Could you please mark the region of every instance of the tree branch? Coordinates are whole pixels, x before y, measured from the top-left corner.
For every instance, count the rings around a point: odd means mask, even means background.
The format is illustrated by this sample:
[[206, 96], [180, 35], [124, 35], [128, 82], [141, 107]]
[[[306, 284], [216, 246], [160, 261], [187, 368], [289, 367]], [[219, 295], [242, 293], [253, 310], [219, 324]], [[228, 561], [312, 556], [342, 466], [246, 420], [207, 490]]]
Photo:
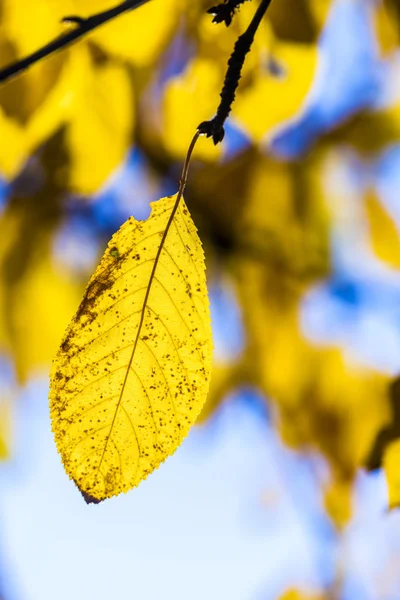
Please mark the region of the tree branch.
[[41, 48], [24, 58], [0, 70], [0, 84], [25, 70], [42, 59], [69, 45], [82, 37], [89, 32], [122, 14], [136, 8], [150, 0], [127, 0], [112, 8], [87, 18], [83, 18], [76, 16], [67, 16], [62, 21], [76, 24], [76, 27], [71, 31], [67, 32]]
[[220, 95], [221, 99], [216, 115], [210, 120], [202, 122], [197, 129], [200, 133], [212, 138], [215, 145], [223, 140], [224, 134], [224, 124], [230, 113], [241, 75], [242, 68], [247, 54], [250, 50], [258, 27], [272, 0], [262, 0], [252, 20], [247, 29], [238, 39], [235, 44], [234, 49], [228, 61], [228, 68], [225, 77], [223, 88]]

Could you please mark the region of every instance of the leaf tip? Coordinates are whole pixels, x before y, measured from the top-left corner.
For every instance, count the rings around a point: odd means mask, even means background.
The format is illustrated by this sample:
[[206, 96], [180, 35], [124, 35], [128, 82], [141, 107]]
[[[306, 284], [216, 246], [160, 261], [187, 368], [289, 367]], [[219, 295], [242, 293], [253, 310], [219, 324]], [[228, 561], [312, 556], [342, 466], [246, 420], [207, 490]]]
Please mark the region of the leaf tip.
[[95, 498], [95, 497], [82, 490], [78, 487], [78, 488], [82, 495], [87, 505], [88, 504], [98, 504], [102, 502], [102, 499]]

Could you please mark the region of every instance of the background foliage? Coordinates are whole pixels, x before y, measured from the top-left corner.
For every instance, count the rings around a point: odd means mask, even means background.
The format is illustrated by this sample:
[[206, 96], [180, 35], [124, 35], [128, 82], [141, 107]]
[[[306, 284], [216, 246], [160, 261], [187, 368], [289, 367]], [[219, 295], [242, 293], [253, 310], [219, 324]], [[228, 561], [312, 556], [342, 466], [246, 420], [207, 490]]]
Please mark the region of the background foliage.
[[[399, 598], [398, 563], [400, 523], [396, 514], [382, 515], [383, 506], [400, 504], [398, 392], [395, 382], [400, 369], [399, 305], [400, 215], [398, 198], [400, 121], [399, 54], [400, 9], [396, 0], [274, 0], [248, 57], [224, 143], [216, 147], [203, 138], [197, 147], [185, 198], [205, 246], [217, 346], [211, 392], [201, 418], [207, 432], [239, 396], [245, 411], [234, 413], [238, 430], [248, 411], [256, 411], [266, 437], [276, 435], [276, 462], [296, 484], [291, 490], [300, 521], [319, 520], [310, 534], [318, 539], [328, 531], [333, 554], [313, 560], [324, 563], [321, 577], [300, 578], [275, 564], [279, 575], [270, 586], [268, 568], [275, 549], [273, 537], [265, 560], [266, 586], [249, 576], [249, 585], [237, 598], [329, 599], [334, 598]], [[212, 25], [206, 1], [156, 0], [92, 33], [85, 40], [43, 62], [0, 88], [1, 237], [0, 242], [0, 347], [2, 358], [0, 409], [0, 452], [4, 463], [3, 484], [6, 490], [20, 452], [19, 422], [36, 404], [46, 405], [46, 390], [25, 396], [33, 382], [45, 377], [65, 328], [80, 301], [87, 279], [110, 236], [130, 214], [144, 218], [150, 201], [176, 190], [182, 161], [196, 126], [215, 112], [229, 54], [239, 33], [244, 30], [256, 7], [246, 1], [230, 28]], [[67, 14], [89, 15], [109, 7], [109, 0], [51, 1], [0, 0], [0, 67], [31, 51], [70, 26], [59, 22]], [[366, 545], [372, 521], [385, 548], [378, 561], [371, 555], [353, 559], [351, 548]], [[272, 515], [280, 502], [278, 486], [253, 502]], [[366, 475], [365, 467], [378, 468], [385, 462], [389, 494], [383, 499], [382, 480]], [[295, 474], [297, 468], [310, 483], [307, 492]], [[3, 598], [12, 597], [12, 584], [4, 584]], [[45, 598], [36, 594], [27, 586], [27, 598]], [[137, 598], [156, 598], [141, 591]]]

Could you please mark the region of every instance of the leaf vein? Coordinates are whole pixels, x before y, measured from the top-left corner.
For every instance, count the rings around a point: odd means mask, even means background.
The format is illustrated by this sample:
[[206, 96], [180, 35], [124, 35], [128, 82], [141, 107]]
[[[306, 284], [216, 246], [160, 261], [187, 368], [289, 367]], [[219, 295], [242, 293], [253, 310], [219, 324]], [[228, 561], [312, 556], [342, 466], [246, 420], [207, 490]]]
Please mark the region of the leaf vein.
[[139, 341], [141, 341], [151, 353], [163, 376], [167, 389], [169, 395], [171, 399], [174, 415], [175, 418], [177, 422], [179, 422], [177, 417], [178, 413], [175, 406], [174, 400], [172, 396], [171, 390], [165, 375], [164, 370], [161, 366], [158, 359], [155, 354], [154, 352], [147, 342], [141, 338], [139, 338]]

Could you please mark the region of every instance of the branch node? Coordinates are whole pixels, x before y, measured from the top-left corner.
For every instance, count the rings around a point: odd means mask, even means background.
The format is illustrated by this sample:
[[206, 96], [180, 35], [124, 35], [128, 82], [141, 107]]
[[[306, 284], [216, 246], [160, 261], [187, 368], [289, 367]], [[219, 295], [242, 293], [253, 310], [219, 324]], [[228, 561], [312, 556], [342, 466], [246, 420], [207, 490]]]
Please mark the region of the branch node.
[[213, 23], [219, 23], [224, 22], [227, 27], [231, 24], [234, 15], [240, 7], [246, 0], [225, 0], [225, 2], [212, 7], [206, 11], [207, 13], [213, 15]]
[[73, 15], [69, 16], [63, 17], [62, 22], [65, 23], [73, 23], [78, 25], [82, 25], [87, 22], [87, 19], [78, 16]]
[[225, 133], [224, 127], [219, 121], [216, 116], [214, 118], [208, 121], [203, 121], [198, 127], [198, 131], [200, 135], [204, 135], [207, 137], [212, 137], [214, 145], [216, 145], [222, 141], [224, 137]]

